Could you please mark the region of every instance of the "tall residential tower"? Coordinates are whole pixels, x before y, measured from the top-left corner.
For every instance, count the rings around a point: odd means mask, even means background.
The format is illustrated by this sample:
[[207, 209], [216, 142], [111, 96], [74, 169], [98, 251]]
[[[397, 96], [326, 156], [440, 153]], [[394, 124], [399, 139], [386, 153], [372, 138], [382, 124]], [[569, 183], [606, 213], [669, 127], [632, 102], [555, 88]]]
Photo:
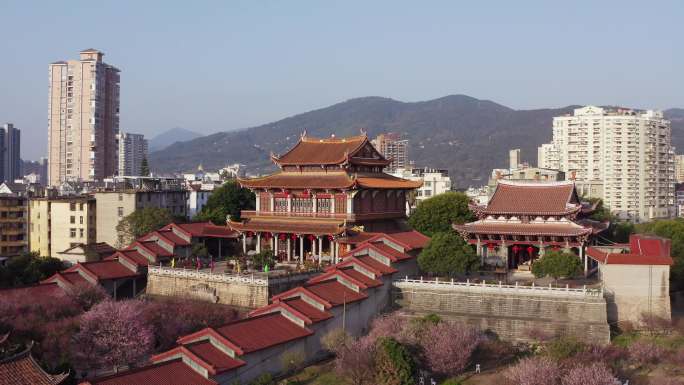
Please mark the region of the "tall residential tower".
[[[579, 190], [587, 183], [612, 211], [622, 218], [637, 222], [647, 221], [658, 218], [667, 218], [675, 215], [674, 189], [675, 176], [674, 152], [671, 142], [671, 126], [660, 111], [642, 111], [627, 109], [605, 109], [593, 106], [575, 109], [573, 115], [555, 117], [553, 121], [553, 142], [549, 145], [543, 145], [540, 149], [540, 165], [558, 164], [568, 177], [575, 180]], [[594, 184], [603, 187], [594, 189]]]
[[14, 180], [22, 177], [21, 170], [22, 163], [20, 155], [20, 130], [13, 126], [13, 124], [8, 123], [1, 127], [0, 128], [0, 149], [1, 153], [0, 162], [0, 181], [6, 181], [13, 182]]
[[148, 141], [144, 139], [144, 135], [140, 134], [127, 133], [121, 132], [118, 136], [118, 176], [139, 176], [143, 175], [142, 170], [143, 160], [148, 158]]
[[103, 62], [103, 53], [92, 48], [80, 52], [80, 60], [61, 61], [50, 64], [49, 72], [48, 141], [48, 184], [54, 185], [66, 180], [99, 180], [116, 174], [118, 166], [116, 139], [119, 127], [119, 70]]

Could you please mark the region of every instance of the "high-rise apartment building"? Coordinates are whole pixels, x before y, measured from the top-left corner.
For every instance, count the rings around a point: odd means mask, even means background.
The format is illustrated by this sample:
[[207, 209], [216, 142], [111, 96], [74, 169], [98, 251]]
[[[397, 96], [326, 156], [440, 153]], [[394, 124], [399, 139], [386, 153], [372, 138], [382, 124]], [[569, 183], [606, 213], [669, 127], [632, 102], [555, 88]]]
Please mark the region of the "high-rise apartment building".
[[13, 126], [13, 124], [7, 123], [0, 128], [0, 150], [1, 154], [0, 159], [0, 181], [6, 181], [13, 182], [14, 180], [22, 177], [21, 169], [20, 144], [20, 130]]
[[410, 169], [408, 154], [408, 140], [402, 140], [400, 134], [396, 133], [385, 133], [377, 136], [372, 142], [375, 148], [386, 158], [392, 162], [387, 166], [385, 170], [391, 173], [398, 169]]
[[521, 165], [521, 150], [519, 149], [512, 149], [510, 150], [509, 151], [509, 169], [514, 170], [514, 169], [518, 169]]
[[675, 216], [674, 187], [675, 177], [673, 148], [671, 144], [671, 126], [660, 111], [641, 111], [625, 109], [605, 109], [593, 106], [575, 109], [574, 114], [553, 118], [553, 142], [546, 145], [544, 152], [541, 147], [539, 153], [556, 154], [543, 160], [544, 166], [557, 162], [560, 170], [565, 171], [568, 178], [575, 180], [579, 183], [602, 184], [601, 196], [607, 206], [621, 218], [639, 222]]
[[116, 142], [119, 126], [119, 69], [103, 62], [103, 53], [92, 48], [80, 52], [80, 60], [61, 61], [50, 64], [49, 72], [48, 141], [48, 184], [55, 185], [66, 180], [99, 180], [114, 175], [118, 168], [118, 154]]
[[675, 155], [675, 179], [677, 183], [684, 183], [684, 155]]
[[543, 169], [553, 169], [557, 170], [560, 168], [558, 151], [552, 142], [551, 143], [543, 144], [538, 148], [538, 158], [537, 167]]
[[148, 153], [148, 142], [142, 134], [124, 133], [123, 132], [117, 135], [118, 141], [118, 176], [140, 176], [142, 175], [141, 171], [144, 159], [147, 159]]

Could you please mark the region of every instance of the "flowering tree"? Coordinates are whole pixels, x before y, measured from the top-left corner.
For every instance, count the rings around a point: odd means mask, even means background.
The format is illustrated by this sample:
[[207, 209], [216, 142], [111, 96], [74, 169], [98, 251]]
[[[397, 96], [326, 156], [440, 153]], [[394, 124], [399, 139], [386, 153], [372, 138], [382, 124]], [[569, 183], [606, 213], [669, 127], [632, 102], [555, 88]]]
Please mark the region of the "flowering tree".
[[445, 322], [439, 322], [428, 327], [422, 336], [420, 343], [422, 348], [426, 363], [433, 372], [448, 376], [452, 376], [461, 373], [467, 366], [476, 348], [482, 340], [482, 334], [477, 330], [464, 324]]
[[558, 385], [561, 375], [561, 369], [558, 363], [547, 357], [541, 356], [537, 356], [529, 358], [525, 358], [521, 360], [515, 365], [507, 369], [504, 375], [512, 384], [519, 385]]
[[628, 347], [628, 352], [630, 360], [639, 365], [655, 363], [661, 360], [667, 353], [666, 349], [652, 342], [641, 340], [637, 340]]
[[375, 354], [376, 350], [375, 343], [371, 338], [364, 337], [351, 341], [349, 341], [336, 350], [337, 358], [335, 362], [335, 371], [349, 380], [352, 385], [368, 385], [375, 384]]
[[610, 370], [604, 364], [600, 364], [584, 365], [575, 367], [571, 369], [562, 377], [561, 384], [564, 385], [614, 385], [617, 379]]
[[82, 315], [80, 319], [80, 329], [73, 339], [73, 355], [78, 359], [78, 363], [84, 365], [87, 369], [112, 367], [116, 369], [120, 365], [133, 364], [140, 360], [151, 351], [154, 338], [151, 327], [143, 315], [143, 302], [136, 300], [130, 300], [121, 302], [105, 301], [95, 306], [90, 310]]
[[67, 292], [67, 296], [78, 306], [84, 311], [88, 310], [98, 303], [102, 302], [104, 300], [109, 298], [109, 296], [102, 286], [88, 283], [79, 283], [70, 288]]

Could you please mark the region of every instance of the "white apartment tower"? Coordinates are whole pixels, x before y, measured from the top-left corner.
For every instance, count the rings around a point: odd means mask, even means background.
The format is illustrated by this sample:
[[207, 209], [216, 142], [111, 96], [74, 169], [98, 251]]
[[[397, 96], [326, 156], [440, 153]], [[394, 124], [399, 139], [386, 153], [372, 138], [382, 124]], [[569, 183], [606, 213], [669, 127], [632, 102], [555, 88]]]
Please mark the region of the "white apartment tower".
[[148, 155], [148, 142], [142, 134], [124, 133], [123, 132], [117, 135], [118, 141], [118, 176], [142, 176], [141, 170], [144, 159], [147, 159]]
[[660, 111], [641, 111], [625, 109], [603, 109], [592, 105], [574, 110], [574, 114], [553, 118], [553, 141], [539, 148], [539, 166], [552, 168], [557, 163], [560, 170], [565, 171], [568, 178], [575, 179], [578, 184], [602, 184], [601, 197], [612, 212], [621, 218], [639, 222], [675, 216], [674, 187], [675, 177], [673, 148], [671, 144], [671, 126]]
[[92, 48], [80, 52], [80, 60], [61, 61], [50, 64], [49, 69], [48, 143], [48, 184], [55, 185], [66, 180], [100, 180], [115, 174], [118, 167], [116, 142], [119, 126], [119, 69], [102, 62], [103, 53]]
[[402, 141], [400, 133], [384, 133], [377, 136], [377, 137], [371, 141], [374, 146], [383, 156], [392, 162], [386, 167], [386, 171], [391, 173], [399, 169], [410, 169], [410, 164], [408, 156], [408, 140], [404, 139]]

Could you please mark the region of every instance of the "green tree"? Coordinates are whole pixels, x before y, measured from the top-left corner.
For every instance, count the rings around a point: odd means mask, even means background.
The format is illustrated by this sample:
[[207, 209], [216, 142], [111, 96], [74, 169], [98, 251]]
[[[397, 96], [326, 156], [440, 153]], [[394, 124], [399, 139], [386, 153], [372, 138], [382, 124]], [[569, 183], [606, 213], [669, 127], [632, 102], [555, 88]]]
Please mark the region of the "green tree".
[[416, 366], [414, 361], [407, 348], [391, 337], [382, 337], [378, 339], [377, 362], [376, 375], [378, 384], [389, 385], [414, 385], [414, 374]]
[[150, 170], [148, 162], [147, 157], [143, 157], [141, 164], [140, 175], [143, 176], [149, 176], [150, 174]]
[[203, 243], [196, 243], [192, 245], [191, 254], [194, 257], [206, 258], [209, 254], [208, 251], [206, 247]]
[[599, 198], [589, 198], [585, 199], [592, 204], [595, 204], [596, 206], [595, 210], [590, 214], [589, 218], [597, 221], [604, 222], [614, 222], [618, 219], [613, 215], [608, 207], [604, 206], [603, 200]]
[[152, 207], [146, 207], [148, 208], [138, 209], [121, 220], [116, 227], [119, 247], [125, 247], [139, 237], [151, 231], [157, 230], [166, 225], [173, 222], [174, 218], [168, 209]]
[[471, 246], [467, 244], [454, 230], [446, 232], [435, 233], [426, 247], [421, 252], [418, 257], [418, 263], [420, 268], [424, 271], [438, 274], [451, 275], [461, 273], [471, 272], [479, 266], [480, 260]]
[[551, 276], [555, 279], [562, 277], [570, 278], [576, 276], [581, 270], [581, 261], [577, 256], [569, 252], [553, 251], [547, 251], [543, 257], [533, 263], [532, 268], [532, 273], [537, 277]]
[[268, 265], [269, 269], [273, 268], [275, 265], [275, 259], [273, 251], [269, 249], [266, 249], [256, 254], [252, 255], [251, 260], [253, 265], [252, 267], [256, 269], [261, 270]]
[[60, 259], [49, 257], [41, 257], [35, 253], [26, 253], [16, 257], [10, 258], [4, 266], [0, 266], [0, 287], [8, 287], [34, 284], [53, 275], [53, 274], [66, 268]]
[[445, 232], [452, 231], [452, 224], [456, 223], [461, 224], [473, 220], [474, 216], [469, 209], [469, 199], [465, 194], [458, 192], [447, 192], [435, 196], [419, 203], [416, 209], [409, 218], [410, 225], [416, 230], [430, 236], [439, 232]]
[[255, 207], [255, 194], [249, 190], [240, 186], [236, 180], [229, 180], [220, 187], [214, 190], [207, 202], [195, 219], [202, 221], [210, 221], [218, 225], [225, 225], [228, 214], [234, 220], [239, 220], [241, 210], [253, 210]]

